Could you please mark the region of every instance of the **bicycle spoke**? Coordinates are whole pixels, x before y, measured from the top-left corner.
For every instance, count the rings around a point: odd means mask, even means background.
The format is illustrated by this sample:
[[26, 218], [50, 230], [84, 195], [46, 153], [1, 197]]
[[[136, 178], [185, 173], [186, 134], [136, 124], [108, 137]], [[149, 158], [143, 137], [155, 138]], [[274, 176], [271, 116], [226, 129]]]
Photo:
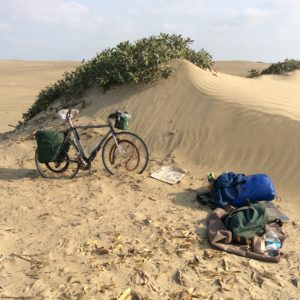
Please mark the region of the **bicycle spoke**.
[[144, 142], [136, 135], [128, 132], [122, 132], [117, 134], [118, 147], [116, 144], [115, 140], [111, 137], [105, 144], [103, 148], [102, 157], [104, 165], [108, 172], [112, 174], [137, 173], [142, 173], [146, 167], [148, 162], [148, 151], [146, 147]]

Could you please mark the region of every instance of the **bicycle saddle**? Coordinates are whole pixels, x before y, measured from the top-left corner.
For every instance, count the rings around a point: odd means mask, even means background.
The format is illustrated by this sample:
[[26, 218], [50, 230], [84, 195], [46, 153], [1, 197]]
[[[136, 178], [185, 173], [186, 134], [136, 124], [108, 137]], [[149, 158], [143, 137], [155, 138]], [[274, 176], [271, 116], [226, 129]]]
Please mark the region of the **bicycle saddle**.
[[[67, 113], [69, 112], [69, 109], [63, 109], [59, 111], [58, 112], [57, 114], [60, 119], [65, 120], [66, 120]], [[73, 118], [77, 117], [79, 114], [79, 110], [75, 109], [71, 109], [70, 112], [70, 117]]]

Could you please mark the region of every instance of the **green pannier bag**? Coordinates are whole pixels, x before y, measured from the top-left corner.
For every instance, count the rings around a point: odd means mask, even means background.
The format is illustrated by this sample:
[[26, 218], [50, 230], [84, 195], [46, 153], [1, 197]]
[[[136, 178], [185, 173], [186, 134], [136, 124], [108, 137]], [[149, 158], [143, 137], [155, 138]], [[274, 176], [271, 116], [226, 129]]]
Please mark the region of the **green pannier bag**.
[[67, 139], [68, 135], [68, 131], [64, 131], [64, 141], [56, 158], [56, 161], [60, 163], [64, 162], [68, 157], [68, 153], [71, 146], [69, 139]]
[[36, 138], [37, 145], [38, 161], [41, 163], [47, 163], [56, 161], [57, 157], [59, 154], [65, 138], [64, 132], [56, 131], [49, 131], [45, 130], [43, 131], [37, 131], [35, 136]]
[[235, 209], [228, 214], [225, 218], [224, 223], [227, 229], [231, 230], [233, 235], [233, 241], [243, 244], [249, 244], [256, 235], [260, 236], [265, 233], [265, 227], [268, 219], [266, 214], [265, 207], [260, 204], [250, 204], [252, 205], [242, 207]]
[[117, 117], [115, 121], [115, 128], [123, 130], [127, 130], [128, 129], [128, 125], [130, 117], [128, 114], [124, 113], [123, 115]]

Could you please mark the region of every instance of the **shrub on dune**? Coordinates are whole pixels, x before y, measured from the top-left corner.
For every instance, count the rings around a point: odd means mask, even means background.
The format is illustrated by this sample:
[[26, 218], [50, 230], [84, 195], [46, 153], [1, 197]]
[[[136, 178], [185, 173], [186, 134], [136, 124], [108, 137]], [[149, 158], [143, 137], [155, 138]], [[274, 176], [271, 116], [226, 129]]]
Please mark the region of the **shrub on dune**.
[[248, 74], [248, 78], [252, 78], [257, 77], [261, 74], [260, 73], [257, 69], [253, 69], [253, 67], [249, 72], [248, 70], [249, 76]]
[[290, 72], [300, 69], [300, 62], [299, 60], [291, 59], [285, 59], [283, 62], [279, 62], [271, 64], [269, 67], [264, 69], [260, 72], [259, 72], [255, 69], [251, 69], [249, 72], [248, 70], [249, 76], [247, 77], [252, 78], [262, 75], [276, 74], [279, 75]]
[[286, 59], [282, 62], [279, 62], [272, 64], [261, 72], [261, 75], [268, 74], [282, 74], [293, 71], [299, 69], [300, 69], [300, 62], [299, 60], [291, 59]]
[[189, 38], [185, 38], [180, 35], [161, 34], [157, 36], [151, 36], [147, 38], [140, 39], [132, 43], [128, 41], [123, 42], [112, 48], [108, 48], [99, 53], [95, 57], [88, 61], [83, 63], [72, 72], [65, 73], [62, 79], [40, 91], [35, 102], [23, 116], [24, 123], [29, 120], [39, 113], [46, 110], [50, 104], [59, 98], [65, 101], [67, 101], [75, 97], [79, 97], [89, 88], [95, 85], [101, 86], [104, 91], [113, 87], [133, 82], [148, 82], [156, 80], [160, 78], [168, 78], [174, 69], [170, 64], [172, 59], [187, 59], [196, 65], [201, 68], [210, 70], [213, 65], [212, 56], [203, 49], [196, 51], [190, 48], [190, 45], [193, 41]]

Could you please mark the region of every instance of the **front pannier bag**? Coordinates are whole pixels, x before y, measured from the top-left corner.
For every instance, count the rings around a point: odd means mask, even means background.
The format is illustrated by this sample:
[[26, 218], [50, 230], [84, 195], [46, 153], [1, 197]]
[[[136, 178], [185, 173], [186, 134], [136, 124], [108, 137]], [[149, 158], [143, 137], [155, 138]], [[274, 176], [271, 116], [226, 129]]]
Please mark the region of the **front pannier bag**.
[[37, 131], [35, 136], [36, 138], [37, 143], [38, 161], [41, 163], [47, 163], [56, 161], [57, 157], [59, 154], [65, 138], [64, 133], [59, 131], [50, 131], [44, 130], [46, 131]]

